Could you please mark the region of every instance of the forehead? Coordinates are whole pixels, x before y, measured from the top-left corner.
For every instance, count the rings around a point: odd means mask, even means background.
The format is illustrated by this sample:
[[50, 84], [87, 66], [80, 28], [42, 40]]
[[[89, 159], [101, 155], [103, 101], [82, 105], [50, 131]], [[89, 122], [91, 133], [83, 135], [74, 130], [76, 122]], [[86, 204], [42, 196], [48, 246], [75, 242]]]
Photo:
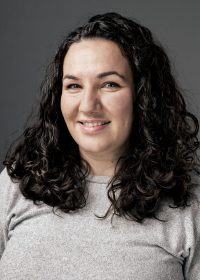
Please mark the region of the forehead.
[[114, 42], [109, 40], [98, 38], [93, 39], [82, 39], [80, 42], [74, 43], [71, 45], [64, 59], [63, 67], [64, 71], [72, 70], [74, 71], [83, 70], [85, 71], [90, 69], [88, 68], [92, 68], [97, 71], [108, 70], [106, 71], [114, 70], [129, 71], [130, 69], [129, 64], [127, 58], [123, 55], [121, 50], [119, 46]]

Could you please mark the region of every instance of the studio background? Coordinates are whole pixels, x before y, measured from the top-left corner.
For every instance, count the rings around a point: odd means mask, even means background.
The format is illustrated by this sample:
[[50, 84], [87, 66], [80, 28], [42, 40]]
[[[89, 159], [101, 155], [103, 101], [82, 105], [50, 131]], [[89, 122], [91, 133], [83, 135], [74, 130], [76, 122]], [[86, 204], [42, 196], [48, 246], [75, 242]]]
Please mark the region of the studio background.
[[116, 0], [105, 1], [79, 0], [20, 0], [16, 1], [12, 0], [0, 0], [0, 130], [0, 172], [3, 168], [2, 162], [9, 146], [22, 132], [27, 119], [31, 112], [35, 110], [38, 104], [40, 83], [43, 80], [46, 67], [51, 60], [55, 53], [59, 44], [66, 33], [84, 22], [91, 16], [98, 13], [102, 13], [114, 11], [129, 17], [150, 28], [154, 35], [162, 44], [170, 57], [172, 64], [172, 68], [179, 85], [184, 91], [184, 95], [189, 108], [200, 120], [200, 88], [199, 84], [200, 50], [200, 18], [199, 16], [200, 4], [199, 0], [170, 0], [166, 1], [158, 0], [129, 0], [118, 1]]

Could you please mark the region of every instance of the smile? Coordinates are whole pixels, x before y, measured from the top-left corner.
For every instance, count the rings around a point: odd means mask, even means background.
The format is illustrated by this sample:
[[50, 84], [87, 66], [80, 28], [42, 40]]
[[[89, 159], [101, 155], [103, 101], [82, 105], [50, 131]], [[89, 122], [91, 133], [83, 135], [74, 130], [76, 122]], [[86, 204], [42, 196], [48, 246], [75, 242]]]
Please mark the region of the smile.
[[105, 122], [99, 121], [97, 122], [79, 122], [84, 126], [89, 127], [93, 127], [105, 125], [111, 122], [107, 122], [103, 121]]
[[90, 121], [78, 121], [79, 124], [82, 132], [85, 134], [85, 133], [91, 135], [95, 135], [100, 133], [106, 129], [107, 125], [111, 124], [110, 123], [110, 121], [100, 120], [96, 121], [98, 120], [92, 120]]

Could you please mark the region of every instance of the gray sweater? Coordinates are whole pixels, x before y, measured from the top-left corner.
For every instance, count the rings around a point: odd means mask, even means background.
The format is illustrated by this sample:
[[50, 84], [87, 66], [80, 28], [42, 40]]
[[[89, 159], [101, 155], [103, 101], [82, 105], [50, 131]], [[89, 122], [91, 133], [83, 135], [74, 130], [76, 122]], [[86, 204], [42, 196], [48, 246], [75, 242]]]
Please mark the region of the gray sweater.
[[0, 176], [0, 280], [33, 280], [37, 279], [60, 280], [75, 280], [79, 279], [116, 280], [200, 280], [200, 211], [197, 201], [192, 201], [191, 206], [184, 209], [170, 209], [167, 202], [163, 203], [158, 214], [159, 218], [163, 218], [168, 221], [164, 222], [153, 219], [147, 219], [141, 224], [118, 217], [114, 218], [112, 226], [110, 219], [102, 220], [97, 218], [94, 214], [103, 215], [109, 206], [106, 187], [110, 177], [90, 176], [88, 180], [89, 196], [86, 207], [72, 214], [65, 214], [60, 211], [58, 216], [52, 212], [52, 208], [46, 205], [35, 206], [31, 200], [25, 199], [19, 190], [17, 184], [12, 183], [5, 169]]

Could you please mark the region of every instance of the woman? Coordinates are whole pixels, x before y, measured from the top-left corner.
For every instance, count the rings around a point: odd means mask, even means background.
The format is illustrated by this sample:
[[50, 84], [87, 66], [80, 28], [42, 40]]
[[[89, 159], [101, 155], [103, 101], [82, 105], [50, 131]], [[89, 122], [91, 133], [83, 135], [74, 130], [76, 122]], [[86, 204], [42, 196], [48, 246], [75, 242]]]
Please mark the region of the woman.
[[9, 151], [4, 162], [7, 170], [1, 173], [0, 200], [0, 244], [1, 248], [0, 279], [104, 279], [165, 280], [200, 279], [200, 223], [198, 199], [198, 188], [199, 160], [197, 153], [199, 147], [198, 134], [198, 122], [195, 116], [187, 111], [184, 100], [171, 73], [169, 61], [163, 49], [156, 43], [148, 29], [116, 13], [109, 13], [92, 17], [85, 25], [78, 28], [67, 36], [60, 47], [53, 62], [48, 69], [46, 78], [41, 90], [43, 94], [37, 121], [27, 128], [16, 144]]

